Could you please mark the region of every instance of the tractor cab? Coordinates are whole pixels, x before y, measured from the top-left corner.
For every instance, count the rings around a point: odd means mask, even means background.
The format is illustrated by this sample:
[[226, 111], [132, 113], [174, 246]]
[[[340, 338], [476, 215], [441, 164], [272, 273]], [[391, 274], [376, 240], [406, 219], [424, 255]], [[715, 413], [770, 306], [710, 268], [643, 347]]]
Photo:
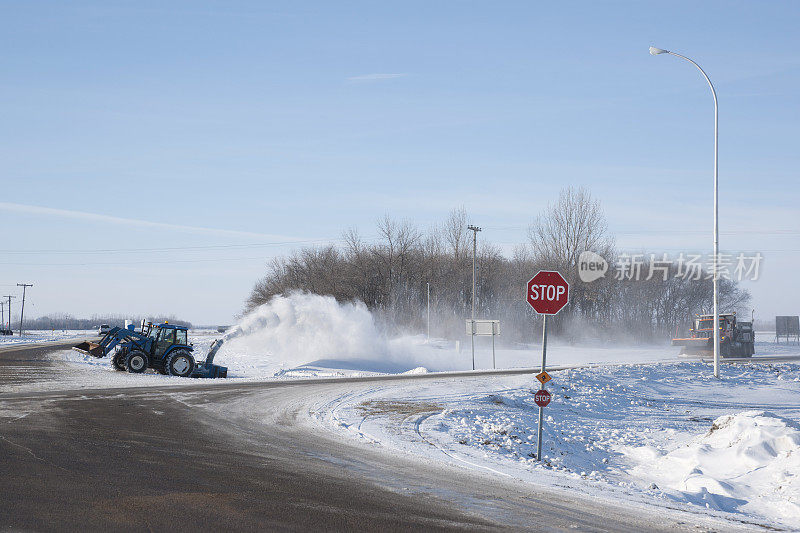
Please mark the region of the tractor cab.
[[[144, 362], [143, 372], [149, 366], [164, 374], [179, 375], [191, 375], [196, 365], [192, 356], [193, 347], [188, 341], [188, 327], [165, 323], [158, 324], [142, 321], [140, 335], [144, 342], [127, 342], [121, 344], [112, 361], [113, 366], [118, 369], [128, 369], [127, 361], [132, 351], [141, 351], [141, 358]], [[128, 330], [133, 331], [132, 325]]]
[[166, 353], [178, 348], [193, 351], [193, 347], [188, 343], [188, 328], [184, 326], [179, 326], [166, 323], [156, 325], [149, 325], [147, 335], [152, 341], [152, 355], [154, 359], [163, 359]]

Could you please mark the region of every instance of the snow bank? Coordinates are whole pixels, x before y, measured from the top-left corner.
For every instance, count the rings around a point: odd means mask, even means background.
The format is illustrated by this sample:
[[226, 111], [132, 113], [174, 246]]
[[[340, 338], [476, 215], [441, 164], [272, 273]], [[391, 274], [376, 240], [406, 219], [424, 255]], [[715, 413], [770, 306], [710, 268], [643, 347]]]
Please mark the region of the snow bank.
[[[553, 380], [546, 385], [554, 398], [544, 413], [543, 462], [536, 461], [538, 410], [532, 395], [540, 384], [527, 376], [431, 381], [375, 387], [373, 392], [356, 394], [348, 401], [336, 404], [335, 422], [346, 428], [358, 428], [357, 436], [401, 450], [483, 471], [489, 471], [538, 484], [600, 492], [629, 500], [632, 504], [697, 505], [757, 522], [767, 521], [777, 527], [800, 531], [800, 403], [800, 365], [789, 363], [733, 364], [722, 367], [724, 379], [714, 379], [712, 366], [697, 361], [643, 365], [624, 365], [552, 371]], [[399, 416], [365, 411], [364, 406], [376, 402], [415, 402], [429, 410]]]
[[632, 470], [633, 475], [655, 483], [666, 492], [675, 491], [682, 499], [721, 511], [753, 511], [780, 516], [784, 519], [796, 520], [800, 517], [800, 425], [793, 421], [765, 411], [746, 411], [717, 418], [707, 433], [697, 437], [684, 446], [663, 455], [652, 449], [631, 450], [631, 455], [641, 460], [651, 456]]

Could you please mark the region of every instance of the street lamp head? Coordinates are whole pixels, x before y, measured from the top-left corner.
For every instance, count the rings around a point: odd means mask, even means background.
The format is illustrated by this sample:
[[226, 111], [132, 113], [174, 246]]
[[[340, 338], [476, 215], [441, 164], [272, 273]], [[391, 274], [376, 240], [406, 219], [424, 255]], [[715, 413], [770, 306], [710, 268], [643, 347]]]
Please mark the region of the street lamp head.
[[669, 53], [669, 52], [670, 51], [661, 49], [654, 47], [651, 46], [649, 49], [650, 54], [655, 56], [660, 54]]

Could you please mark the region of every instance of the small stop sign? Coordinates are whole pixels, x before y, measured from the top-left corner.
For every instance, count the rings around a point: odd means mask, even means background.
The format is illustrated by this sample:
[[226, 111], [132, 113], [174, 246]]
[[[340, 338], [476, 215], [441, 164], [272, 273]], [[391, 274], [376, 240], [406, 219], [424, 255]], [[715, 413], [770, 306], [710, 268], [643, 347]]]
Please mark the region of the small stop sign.
[[535, 403], [541, 408], [545, 407], [550, 403], [551, 399], [551, 394], [545, 389], [541, 389], [535, 393], [534, 398]]
[[540, 271], [527, 283], [527, 294], [526, 298], [528, 302], [538, 313], [543, 314], [555, 315], [568, 303], [569, 297], [569, 285], [559, 272], [555, 271]]

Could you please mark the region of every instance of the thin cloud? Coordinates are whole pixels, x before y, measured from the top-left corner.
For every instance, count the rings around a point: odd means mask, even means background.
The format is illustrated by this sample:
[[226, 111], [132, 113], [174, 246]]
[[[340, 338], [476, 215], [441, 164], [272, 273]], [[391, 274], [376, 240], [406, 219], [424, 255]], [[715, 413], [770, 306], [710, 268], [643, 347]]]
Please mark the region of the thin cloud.
[[261, 238], [276, 239], [286, 241], [302, 241], [299, 238], [253, 232], [193, 226], [166, 223], [104, 215], [79, 211], [59, 209], [15, 203], [0, 202], [0, 211], [7, 211], [28, 214], [97, 222], [107, 224], [108, 223], [127, 226], [164, 229], [199, 234], [234, 237]]
[[347, 79], [348, 81], [353, 82], [369, 82], [386, 80], [400, 78], [407, 76], [407, 73], [373, 73], [371, 74], [367, 74], [349, 77]]

